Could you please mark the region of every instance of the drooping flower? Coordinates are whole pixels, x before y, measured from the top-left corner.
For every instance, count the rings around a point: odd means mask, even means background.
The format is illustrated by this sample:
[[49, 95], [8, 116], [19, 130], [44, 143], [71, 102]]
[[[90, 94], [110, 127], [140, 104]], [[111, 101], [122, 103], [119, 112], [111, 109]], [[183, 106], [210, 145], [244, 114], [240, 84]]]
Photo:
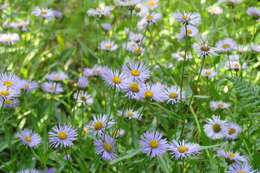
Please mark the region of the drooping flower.
[[148, 27], [155, 24], [160, 20], [161, 20], [162, 17], [160, 13], [150, 12], [147, 13], [143, 15], [145, 16], [142, 16], [142, 19], [139, 21], [137, 25], [138, 29], [143, 30]]
[[3, 27], [8, 28], [18, 29], [22, 31], [26, 31], [28, 30], [27, 28], [29, 24], [29, 21], [27, 20], [18, 20], [20, 21], [10, 22], [4, 22]]
[[44, 91], [48, 93], [55, 94], [59, 94], [63, 92], [63, 88], [62, 88], [61, 84], [54, 82], [44, 82], [42, 85], [43, 92]]
[[61, 71], [56, 71], [58, 72], [52, 72], [45, 77], [50, 81], [57, 81], [55, 82], [63, 81], [67, 79], [68, 79], [68, 75], [65, 73]]
[[161, 156], [167, 151], [168, 147], [167, 140], [163, 138], [162, 134], [161, 134], [158, 132], [146, 132], [141, 136], [140, 143], [141, 151], [151, 157], [157, 157]]
[[91, 95], [87, 94], [87, 92], [83, 91], [78, 91], [80, 92], [76, 92], [73, 96], [73, 97], [76, 101], [77, 102], [80, 104], [86, 105], [90, 105], [93, 104], [93, 99]]
[[188, 25], [186, 26], [182, 26], [181, 30], [178, 36], [178, 39], [181, 40], [187, 37], [195, 37], [199, 32], [197, 28], [198, 27], [196, 27], [192, 25]]
[[169, 144], [169, 149], [174, 158], [178, 160], [181, 159], [189, 157], [195, 155], [199, 153], [201, 149], [199, 145], [198, 144], [188, 143], [187, 143], [183, 140], [184, 141], [179, 141], [173, 140], [171, 144]]
[[17, 133], [17, 137], [18, 137], [21, 143], [31, 148], [35, 148], [38, 147], [38, 146], [41, 142], [41, 136], [40, 138], [39, 134], [35, 133], [31, 130], [27, 129], [25, 129]]
[[204, 131], [206, 135], [210, 138], [214, 140], [224, 138], [227, 130], [226, 123], [226, 121], [222, 120], [221, 120], [219, 116], [213, 116], [212, 118], [207, 120], [207, 122], [204, 126]]
[[[184, 61], [185, 57], [185, 53], [183, 52], [176, 52], [178, 53], [173, 53], [172, 52], [171, 57], [177, 60], [178, 61]], [[186, 55], [186, 60], [191, 60], [192, 59], [192, 55], [189, 53], [187, 54]]]
[[33, 81], [24, 80], [20, 80], [19, 85], [18, 83], [18, 88], [22, 90], [22, 91], [29, 92], [34, 90], [38, 88], [39, 87], [37, 82]]
[[96, 149], [97, 152], [100, 156], [101, 154], [102, 159], [107, 160], [112, 160], [116, 158], [115, 149], [115, 140], [111, 137], [107, 135], [103, 136], [101, 136], [101, 139], [98, 139], [94, 141], [94, 142]]
[[32, 14], [35, 16], [43, 18], [49, 20], [51, 20], [55, 18], [55, 15], [52, 9], [44, 8], [37, 7], [33, 10]]
[[77, 134], [76, 130], [71, 127], [67, 125], [58, 125], [54, 127], [53, 126], [52, 131], [49, 132], [49, 141], [51, 146], [55, 148], [64, 148], [72, 146], [74, 141], [76, 140]]
[[100, 17], [98, 18], [110, 16], [112, 12], [113, 8], [112, 6], [108, 6], [100, 5], [100, 6], [94, 9], [92, 8], [87, 11], [87, 15], [89, 16]]

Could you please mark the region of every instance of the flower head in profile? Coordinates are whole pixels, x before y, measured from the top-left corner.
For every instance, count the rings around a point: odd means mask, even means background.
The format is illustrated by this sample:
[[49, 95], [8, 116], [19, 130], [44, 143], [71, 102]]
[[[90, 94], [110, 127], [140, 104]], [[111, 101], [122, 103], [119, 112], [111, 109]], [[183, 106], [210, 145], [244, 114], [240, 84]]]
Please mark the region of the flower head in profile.
[[99, 48], [100, 50], [109, 51], [111, 52], [116, 50], [118, 47], [114, 42], [114, 41], [109, 40], [105, 40], [101, 42], [99, 46]]
[[207, 120], [207, 122], [204, 126], [204, 131], [206, 135], [210, 138], [214, 140], [224, 138], [227, 130], [226, 125], [226, 121], [222, 120], [221, 120], [219, 116], [213, 116], [212, 118]]
[[7, 45], [11, 45], [19, 41], [20, 39], [19, 35], [15, 33], [8, 33], [6, 34], [0, 34], [0, 43]]
[[41, 87], [43, 88], [41, 89], [45, 92], [52, 94], [59, 94], [63, 92], [63, 88], [62, 88], [61, 84], [54, 82], [44, 82]]
[[100, 17], [98, 18], [110, 16], [112, 12], [113, 8], [112, 6], [107, 6], [102, 5], [98, 6], [98, 7], [94, 9], [92, 8], [87, 11], [87, 15], [89, 16]]
[[141, 151], [151, 157], [157, 157], [161, 156], [167, 151], [168, 147], [167, 140], [163, 138], [162, 134], [159, 134], [161, 133], [154, 131], [156, 132], [146, 132], [141, 136], [140, 143]]
[[22, 91], [29, 92], [35, 90], [39, 87], [37, 82], [33, 81], [24, 80], [20, 80], [19, 85], [18, 83], [18, 88], [22, 90]]
[[19, 139], [21, 143], [31, 148], [35, 148], [38, 147], [38, 146], [41, 142], [41, 138], [38, 134], [33, 132], [34, 131], [27, 129], [25, 129], [21, 131], [16, 134]]
[[138, 29], [143, 30], [146, 28], [155, 24], [160, 20], [161, 20], [162, 16], [160, 13], [150, 12], [147, 13], [143, 15], [141, 20], [139, 21], [137, 25]]
[[128, 62], [124, 64], [122, 68], [123, 72], [131, 79], [134, 81], [146, 81], [150, 76], [150, 72], [148, 68], [144, 63], [140, 62]]
[[219, 6], [210, 6], [207, 10], [210, 14], [215, 15], [219, 15], [223, 13], [223, 9]]
[[242, 128], [237, 124], [232, 122], [227, 122], [226, 126], [227, 130], [225, 136], [226, 139], [232, 140], [236, 139], [241, 132], [242, 132]]
[[204, 68], [203, 70], [202, 68], [201, 75], [201, 76], [205, 77], [209, 79], [210, 79], [214, 78], [217, 74], [218, 73], [213, 70], [209, 68]]
[[251, 166], [247, 163], [236, 163], [231, 165], [230, 165], [228, 169], [227, 173], [258, 173], [257, 171], [253, 170]]
[[118, 6], [134, 6], [141, 2], [141, 0], [115, 0], [115, 4]]
[[237, 49], [237, 45], [235, 41], [234, 40], [230, 38], [226, 38], [226, 39], [221, 40], [216, 43], [216, 47], [219, 52], [227, 52], [232, 51]]
[[92, 134], [101, 136], [102, 135], [104, 134], [104, 130], [107, 129], [111, 128], [114, 124], [115, 122], [111, 119], [109, 115], [100, 115], [98, 116], [93, 116], [93, 120], [86, 126]]
[[76, 130], [71, 127], [67, 125], [58, 125], [54, 127], [53, 127], [51, 131], [49, 133], [49, 141], [51, 146], [55, 148], [64, 148], [72, 146], [74, 141], [76, 140], [77, 134]]
[[198, 13], [182, 12], [175, 12], [177, 13], [173, 13], [172, 17], [180, 23], [184, 24], [185, 25], [191, 25], [198, 26], [200, 24], [201, 20], [200, 14]]
[[201, 149], [199, 145], [198, 144], [188, 143], [187, 143], [183, 140], [184, 141], [179, 141], [173, 140], [171, 144], [169, 144], [169, 149], [174, 158], [178, 160], [181, 159], [189, 157], [195, 155], [199, 153]]
[[226, 102], [220, 101], [211, 101], [210, 104], [210, 109], [214, 111], [218, 110], [222, 110], [227, 109], [231, 106], [231, 104]]
[[140, 120], [142, 117], [141, 111], [137, 110], [129, 109], [127, 109], [123, 111], [118, 111], [118, 115], [121, 116], [125, 117], [129, 119], [136, 119]]
[[188, 25], [186, 26], [182, 26], [181, 30], [178, 36], [178, 39], [181, 40], [187, 37], [195, 37], [199, 32], [197, 28], [198, 27], [196, 27], [192, 25]]
[[226, 151], [222, 149], [221, 149], [217, 151], [217, 155], [220, 157], [221, 157], [225, 158], [228, 162], [235, 163], [233, 162], [240, 163], [246, 163], [248, 161], [246, 157], [245, 156], [241, 156], [239, 153], [230, 151]]
[[249, 7], [246, 12], [247, 12], [248, 15], [251, 16], [255, 18], [259, 18], [260, 16], [260, 10], [256, 7]]
[[103, 137], [102, 135], [100, 139], [96, 139], [94, 142], [96, 149], [97, 152], [100, 156], [101, 154], [102, 159], [107, 160], [112, 160], [116, 158], [115, 149], [115, 140], [111, 137], [107, 135], [104, 135]]
[[37, 7], [33, 10], [32, 14], [35, 16], [43, 18], [49, 20], [51, 20], [55, 18], [55, 15], [52, 9], [45, 8], [41, 8]]
[[180, 103], [181, 98], [183, 101], [186, 97], [186, 95], [184, 91], [182, 91], [182, 95], [180, 89], [178, 86], [172, 86], [167, 88], [166, 87], [165, 93], [167, 97], [166, 96], [167, 103], [174, 104], [178, 103], [179, 101]]
[[[173, 53], [172, 52], [171, 57], [178, 61], [184, 61], [185, 57], [185, 53], [183, 52], [175, 52], [177, 53]], [[186, 56], [186, 61], [189, 60], [193, 59], [192, 58], [192, 55], [189, 53], [187, 53]]]
[[77, 86], [82, 89], [85, 89], [88, 85], [88, 79], [84, 76], [80, 76], [77, 82]]
[[78, 103], [84, 105], [91, 105], [93, 104], [93, 100], [92, 96], [87, 93], [88, 92], [82, 91], [78, 91], [80, 92], [76, 92], [73, 96], [73, 97], [76, 101]]
[[41, 172], [35, 169], [23, 169], [23, 170], [16, 172], [19, 173], [39, 173]]
[[68, 75], [65, 73], [61, 71], [57, 71], [59, 72], [52, 72], [45, 77], [50, 81], [57, 81], [55, 82], [63, 81], [67, 79], [68, 79]]

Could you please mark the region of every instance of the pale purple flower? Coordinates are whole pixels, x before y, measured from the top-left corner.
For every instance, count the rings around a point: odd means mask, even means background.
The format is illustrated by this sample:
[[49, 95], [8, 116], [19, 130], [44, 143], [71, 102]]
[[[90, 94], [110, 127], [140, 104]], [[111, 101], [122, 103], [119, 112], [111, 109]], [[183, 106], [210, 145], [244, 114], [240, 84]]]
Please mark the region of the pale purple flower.
[[245, 156], [241, 156], [239, 153], [230, 151], [226, 151], [222, 149], [221, 149], [217, 151], [217, 155], [226, 159], [227, 161], [239, 163], [244, 163], [248, 162], [248, 160]]
[[222, 120], [221, 120], [219, 116], [213, 116], [212, 118], [207, 120], [207, 122], [204, 126], [204, 131], [207, 136], [212, 139], [215, 140], [224, 138], [227, 130], [226, 123], [226, 121]]
[[214, 78], [217, 74], [218, 73], [213, 70], [209, 68], [204, 68], [203, 70], [202, 68], [201, 75], [201, 76], [205, 77], [209, 79], [210, 79]]
[[211, 14], [215, 15], [219, 15], [223, 13], [223, 8], [222, 8], [219, 6], [210, 6], [207, 11]]
[[227, 109], [231, 106], [231, 104], [226, 102], [220, 101], [210, 101], [210, 109], [214, 111], [218, 110], [222, 110]]
[[25, 129], [17, 133], [17, 137], [18, 137], [21, 143], [31, 148], [35, 148], [38, 147], [38, 146], [41, 142], [41, 136], [40, 138], [39, 134], [35, 133], [31, 130], [27, 129]]
[[112, 25], [109, 23], [105, 23], [101, 24], [101, 25], [104, 31], [108, 32], [109, 31], [112, 29]]
[[206, 41], [203, 41], [193, 44], [193, 49], [195, 49], [195, 50], [200, 57], [216, 56], [217, 54], [217, 49], [213, 47], [209, 46], [208, 42]]
[[198, 13], [182, 12], [175, 12], [177, 13], [173, 13], [172, 17], [176, 19], [179, 23], [181, 23], [185, 25], [191, 25], [198, 26], [200, 24], [201, 20], [200, 14]]
[[55, 18], [55, 14], [54, 14], [53, 10], [46, 8], [42, 8], [36, 7], [33, 11], [32, 13], [34, 16], [41, 17], [45, 19], [50, 20]]
[[146, 81], [150, 76], [150, 72], [148, 68], [144, 63], [140, 62], [127, 62], [129, 63], [125, 63], [122, 68], [123, 72], [131, 79], [135, 81]]
[[87, 94], [87, 92], [83, 91], [78, 91], [80, 92], [76, 92], [73, 96], [73, 97], [76, 101], [77, 103], [85, 105], [89, 105], [93, 104], [93, 99], [91, 95]]
[[76, 130], [71, 127], [67, 125], [58, 125], [54, 127], [53, 126], [52, 131], [51, 131], [47, 134], [49, 134], [49, 141], [51, 146], [55, 148], [69, 147], [72, 146], [74, 141], [76, 140], [77, 134]]
[[141, 137], [140, 141], [140, 145], [141, 151], [151, 157], [156, 157], [161, 156], [167, 151], [168, 147], [167, 140], [163, 138], [162, 134], [161, 134], [158, 132], [145, 132]]
[[165, 94], [167, 97], [166, 96], [167, 103], [174, 104], [178, 103], [179, 101], [180, 103], [181, 98], [183, 101], [186, 97], [186, 95], [184, 91], [183, 90], [181, 95], [180, 87], [176, 86], [172, 86], [170, 87], [165, 89]]
[[6, 97], [4, 98], [0, 97], [0, 107], [9, 108], [15, 108], [19, 106], [20, 102], [17, 98], [13, 97]]
[[226, 38], [226, 39], [221, 40], [216, 43], [216, 47], [219, 52], [227, 52], [232, 51], [237, 49], [237, 45], [235, 41], [234, 40], [230, 38]]
[[[178, 61], [184, 61], [185, 57], [184, 59], [185, 55], [185, 53], [183, 52], [176, 52], [178, 53], [173, 53], [172, 52], [171, 57]], [[186, 60], [191, 60], [192, 58], [192, 56], [189, 52], [186, 56]]]
[[123, 89], [127, 87], [126, 82], [126, 81], [128, 77], [124, 72], [120, 72], [116, 70], [106, 69], [108, 70], [106, 70], [102, 73], [106, 75], [102, 75], [103, 80], [105, 81], [107, 85], [113, 88], [119, 89]]
[[144, 99], [153, 100], [158, 102], [162, 102], [166, 100], [167, 99], [167, 95], [165, 93], [165, 88], [162, 84], [158, 83], [150, 85], [148, 85], [144, 86], [146, 87], [141, 88], [140, 92], [138, 93], [139, 97], [139, 98]]
[[226, 126], [227, 130], [225, 136], [226, 139], [232, 140], [236, 139], [241, 132], [242, 131], [241, 127], [237, 124], [232, 122], [227, 122]]
[[89, 16], [98, 17], [102, 18], [100, 17], [106, 17], [111, 15], [113, 8], [112, 6], [107, 6], [102, 5], [98, 6], [98, 7], [94, 9], [92, 8], [87, 11], [87, 15]]
[[144, 4], [148, 9], [153, 10], [159, 7], [159, 0], [144, 0], [143, 2], [143, 6]]
[[247, 14], [250, 16], [255, 17], [260, 17], [260, 10], [256, 7], [249, 7], [247, 10]]
[[68, 79], [68, 75], [65, 73], [61, 71], [57, 71], [59, 72], [52, 72], [46, 76], [47, 79], [51, 81], [56, 81], [56, 82], [60, 81], [64, 81], [64, 80]]
[[146, 85], [142, 82], [136, 81], [131, 80], [133, 79], [129, 79], [127, 80], [126, 81], [126, 85], [127, 87], [123, 89], [124, 91], [125, 93], [126, 91], [126, 96], [131, 99], [141, 100], [142, 98], [140, 97], [140, 93], [143, 89], [145, 86]]
[[4, 22], [3, 27], [8, 28], [18, 29], [22, 31], [26, 31], [28, 30], [27, 28], [29, 24], [29, 21], [25, 20], [26, 21], [22, 20], [21, 21], [11, 22]]
[[199, 32], [197, 28], [198, 27], [196, 27], [192, 25], [188, 25], [186, 26], [182, 26], [181, 30], [178, 36], [178, 39], [181, 40], [185, 38], [186, 37], [195, 37]]
[[80, 76], [77, 82], [78, 87], [82, 89], [85, 89], [88, 85], [88, 80], [85, 76], [81, 76], [81, 78]]
[[113, 42], [115, 41], [109, 40], [105, 40], [101, 42], [99, 46], [100, 51], [101, 50], [108, 51], [112, 52], [110, 51], [114, 51], [119, 47]]
[[39, 173], [41, 172], [35, 169], [24, 169], [18, 172], [16, 173]]
[[171, 144], [169, 144], [169, 149], [174, 158], [178, 160], [181, 159], [185, 158], [198, 154], [200, 152], [201, 148], [198, 144], [188, 143], [187, 144], [184, 140], [180, 141], [173, 140]]
[[96, 148], [97, 153], [100, 155], [101, 155], [102, 159], [107, 160], [112, 160], [116, 158], [117, 157], [115, 153], [115, 140], [111, 137], [107, 135], [104, 135], [103, 137], [102, 135], [100, 139], [96, 139], [94, 142], [94, 144]]
[[20, 39], [19, 35], [15, 33], [8, 33], [6, 34], [0, 34], [0, 43], [8, 45], [11, 45], [19, 41]]
[[137, 25], [138, 29], [143, 30], [148, 27], [155, 24], [160, 20], [161, 20], [162, 16], [160, 13], [150, 12], [152, 13], [147, 12], [149, 13], [146, 13], [143, 17], [138, 23]]
[[55, 94], [59, 94], [63, 92], [63, 88], [62, 88], [61, 84], [54, 82], [44, 82], [42, 85], [42, 87], [43, 91], [48, 93]]
[[26, 92], [29, 92], [34, 90], [38, 88], [38, 83], [33, 81], [21, 80], [20, 81], [18, 85], [18, 88]]
[[142, 111], [138, 110], [127, 109], [123, 111], [118, 111], [118, 115], [121, 116], [125, 117], [129, 119], [136, 119], [141, 120], [142, 116], [141, 112]]
[[1, 85], [6, 87], [7, 88], [19, 89], [19, 84], [21, 83], [21, 79], [15, 75], [11, 73], [1, 73], [0, 76], [0, 87]]
[[88, 129], [89, 129], [92, 134], [101, 136], [102, 135], [104, 134], [104, 130], [107, 129], [111, 128], [115, 123], [113, 119], [111, 119], [109, 115], [101, 115], [97, 116], [93, 116], [93, 120], [86, 126], [87, 128]]
[[141, 2], [141, 0], [115, 0], [115, 4], [118, 6], [134, 6]]
[[228, 169], [227, 173], [257, 173], [257, 171], [254, 171], [251, 166], [247, 163], [236, 163], [231, 165], [230, 165]]

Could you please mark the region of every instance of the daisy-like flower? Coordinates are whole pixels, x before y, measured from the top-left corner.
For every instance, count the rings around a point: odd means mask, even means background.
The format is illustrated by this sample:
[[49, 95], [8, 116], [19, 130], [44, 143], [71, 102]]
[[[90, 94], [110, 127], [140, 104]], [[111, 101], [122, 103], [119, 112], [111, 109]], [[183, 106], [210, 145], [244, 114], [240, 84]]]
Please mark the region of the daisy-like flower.
[[143, 17], [138, 23], [137, 25], [138, 29], [143, 30], [148, 27], [157, 23], [162, 17], [160, 13], [150, 12], [151, 13], [146, 13]]
[[135, 33], [130, 31], [131, 32], [127, 32], [128, 36], [128, 40], [134, 42], [138, 44], [142, 43], [144, 39], [144, 35], [139, 33]]
[[16, 173], [39, 173], [41, 172], [35, 169], [24, 169], [18, 172]]
[[115, 51], [118, 47], [113, 41], [109, 40], [105, 40], [101, 42], [99, 46], [100, 51], [101, 50], [109, 51], [112, 52], [110, 51]]
[[237, 49], [237, 45], [235, 41], [234, 40], [230, 38], [226, 38], [226, 39], [218, 41], [216, 44], [216, 47], [219, 52], [227, 52], [232, 51]]
[[232, 104], [221, 101], [212, 101], [211, 100], [210, 105], [211, 110], [215, 111], [219, 109], [221, 110], [226, 109], [228, 109], [231, 105]]
[[137, 16], [141, 17], [145, 16], [145, 14], [149, 13], [149, 8], [145, 5], [141, 3], [140, 3], [136, 5], [135, 6], [134, 11]]
[[17, 133], [17, 137], [18, 137], [21, 143], [31, 148], [35, 148], [38, 147], [38, 146], [41, 142], [41, 136], [40, 138], [39, 134], [35, 133], [31, 130], [27, 129], [25, 129]]
[[[172, 52], [171, 57], [177, 60], [178, 61], [184, 61], [184, 59], [185, 53], [183, 52], [176, 52], [178, 53], [173, 53]], [[189, 52], [186, 56], [186, 60], [191, 60], [192, 58], [192, 56]]]
[[96, 148], [97, 153], [100, 155], [101, 155], [102, 159], [107, 160], [112, 160], [116, 158], [115, 149], [115, 140], [111, 137], [107, 135], [103, 136], [105, 137], [101, 137], [101, 139], [98, 139], [94, 141], [94, 144]]
[[201, 75], [201, 76], [205, 77], [209, 79], [210, 79], [214, 78], [217, 74], [218, 73], [213, 70], [209, 68], [204, 68], [203, 70], [202, 68]]
[[219, 3], [226, 3], [231, 5], [235, 5], [240, 3], [243, 1], [241, 0], [218, 0]]
[[147, 8], [153, 10], [157, 8], [158, 6], [159, 8], [159, 0], [144, 0], [143, 3]]
[[136, 119], [140, 120], [142, 117], [141, 111], [137, 110], [137, 111], [130, 109], [128, 109], [124, 111], [118, 111], [118, 115], [121, 116], [125, 117], [129, 119]]
[[92, 96], [87, 94], [87, 92], [83, 91], [79, 91], [81, 92], [76, 92], [73, 96], [73, 97], [77, 102], [77, 103], [85, 105], [89, 105], [93, 104], [93, 100]]
[[234, 60], [232, 61], [230, 60], [226, 62], [225, 67], [226, 69], [231, 70], [238, 71], [242, 69], [244, 70], [248, 68], [247, 64], [245, 63], [244, 63], [241, 65], [239, 61]]
[[117, 129], [112, 132], [112, 137], [116, 138], [123, 137], [125, 134], [125, 130], [123, 129]]
[[134, 6], [141, 2], [141, 0], [115, 0], [115, 4], [118, 6]]
[[52, 10], [53, 12], [54, 17], [58, 18], [62, 18], [62, 12], [58, 10]]
[[221, 120], [219, 116], [213, 116], [212, 118], [207, 120], [207, 122], [204, 126], [204, 131], [206, 135], [210, 138], [214, 140], [224, 138], [225, 135], [227, 130], [226, 125], [226, 121]]
[[18, 86], [21, 82], [20, 78], [13, 74], [9, 73], [1, 73], [0, 76], [0, 85], [5, 86], [7, 88], [18, 88]]
[[22, 21], [10, 22], [4, 22], [3, 26], [6, 28], [9, 28], [18, 29], [22, 31], [26, 31], [28, 30], [27, 28], [29, 24], [29, 21], [25, 20], [27, 21], [20, 20]]
[[92, 8], [87, 11], [87, 15], [90, 16], [98, 17], [102, 18], [100, 17], [105, 17], [110, 16], [113, 9], [113, 7], [111, 6], [107, 6], [101, 5], [95, 9]]
[[139, 100], [141, 99], [140, 96], [140, 91], [143, 90], [141, 89], [145, 87], [145, 84], [143, 82], [135, 81], [134, 81], [130, 79], [129, 79], [127, 80], [126, 81], [126, 85], [127, 87], [123, 89], [126, 93], [127, 96], [131, 99], [135, 99]]
[[84, 76], [80, 76], [77, 82], [77, 86], [82, 89], [85, 89], [88, 85], [88, 79]]
[[8, 33], [6, 34], [0, 34], [0, 43], [8, 45], [11, 45], [19, 41], [20, 39], [19, 35], [15, 33]]
[[236, 163], [231, 165], [230, 165], [228, 169], [227, 173], [257, 173], [257, 172], [253, 170], [251, 166], [247, 163]]
[[207, 10], [210, 14], [215, 15], [219, 15], [223, 13], [223, 9], [219, 6], [210, 6]]
[[11, 98], [18, 97], [20, 94], [20, 90], [16, 88], [10, 87], [12, 88], [9, 88], [5, 86], [0, 84], [0, 98], [6, 99], [7, 98]]
[[227, 139], [233, 140], [236, 139], [241, 132], [242, 130], [240, 126], [238, 124], [230, 122], [227, 122], [226, 126], [227, 130], [225, 136], [226, 140]]
[[128, 77], [122, 72], [120, 74], [120, 72], [116, 70], [114, 71], [110, 69], [107, 69], [109, 70], [105, 70], [107, 71], [103, 73], [106, 75], [102, 75], [103, 80], [110, 86], [117, 89], [123, 89], [127, 87], [126, 82], [126, 81]]
[[141, 137], [140, 141], [140, 145], [141, 151], [151, 157], [157, 157], [161, 156], [166, 152], [168, 148], [168, 144], [166, 139], [163, 138], [162, 134], [161, 134], [158, 132], [145, 132]]
[[183, 101], [186, 97], [186, 95], [184, 91], [183, 90], [181, 95], [180, 90], [181, 89], [177, 86], [172, 86], [168, 88], [166, 88], [165, 93], [167, 97], [166, 96], [167, 103], [174, 104], [178, 103], [182, 98]]
[[41, 87], [42, 87], [43, 91], [48, 93], [55, 94], [59, 94], [63, 92], [63, 88], [62, 88], [61, 84], [54, 82], [44, 82]]
[[104, 130], [107, 129], [111, 128], [114, 124], [115, 122], [111, 119], [109, 115], [98, 115], [100, 116], [95, 116], [93, 117], [93, 121], [92, 121], [86, 126], [92, 134], [96, 135], [100, 135], [100, 136], [104, 134]]
[[239, 163], [245, 163], [247, 162], [247, 158], [243, 156], [242, 157], [239, 153], [230, 151], [226, 151], [222, 149], [221, 149], [217, 151], [217, 155], [224, 158], [229, 162], [234, 163], [234, 162]]
[[34, 16], [41, 17], [45, 19], [50, 20], [54, 19], [55, 17], [54, 13], [52, 9], [44, 8], [42, 8], [36, 7], [33, 11], [32, 13]]
[[181, 159], [189, 157], [195, 155], [199, 153], [201, 149], [199, 145], [198, 144], [188, 143], [187, 143], [183, 140], [184, 141], [179, 141], [173, 140], [171, 144], [169, 144], [169, 149], [174, 158], [178, 160]]
[[260, 17], [260, 10], [256, 7], [250, 7], [247, 9], [247, 14], [250, 16], [258, 18], [256, 17]]
[[38, 88], [38, 83], [33, 81], [21, 80], [20, 81], [18, 85], [18, 88], [26, 92], [29, 92], [34, 90]]
[[111, 30], [112, 29], [112, 25], [109, 23], [102, 23], [101, 26], [103, 30], [107, 32]]
[[150, 76], [150, 72], [148, 68], [144, 63], [140, 62], [129, 62], [125, 64], [124, 64], [122, 68], [123, 72], [131, 79], [135, 81], [143, 81], [147, 80]]
[[193, 43], [193, 47], [199, 56], [202, 57], [214, 56], [217, 55], [217, 49], [213, 47], [210, 47], [208, 43], [206, 42], [208, 41], [201, 41], [201, 42], [194, 44]]
[[139, 97], [139, 98], [144, 99], [153, 100], [158, 102], [162, 102], [166, 100], [167, 99], [167, 95], [165, 93], [165, 88], [162, 84], [158, 83], [151, 85], [147, 85], [144, 87], [140, 89], [142, 90], [138, 93]]
[[181, 29], [180, 34], [179, 32], [178, 39], [180, 40], [184, 39], [186, 37], [195, 37], [199, 32], [197, 28], [198, 27], [196, 27], [192, 25], [186, 25], [188, 26], [183, 26]]
[[74, 141], [76, 140], [77, 135], [76, 130], [71, 127], [67, 125], [58, 125], [54, 127], [53, 126], [52, 131], [51, 131], [47, 134], [49, 134], [49, 141], [51, 146], [55, 148], [60, 148], [64, 147], [64, 148], [72, 146]]
[[185, 25], [191, 25], [198, 26], [200, 24], [201, 20], [200, 14], [198, 13], [182, 12], [184, 13], [180, 12], [175, 12], [177, 13], [173, 13], [172, 17], [180, 23], [184, 24]]
[[252, 44], [251, 46], [250, 44], [250, 49], [254, 52], [260, 53], [258, 52], [260, 52], [260, 44]]
[[2, 98], [0, 96], [0, 107], [9, 108], [14, 108], [18, 107], [20, 102], [19, 101], [17, 98], [12, 97], [8, 97]]
[[65, 73], [61, 71], [57, 71], [59, 72], [52, 72], [45, 77], [50, 81], [54, 81], [58, 82], [59, 81], [63, 81], [67, 79], [68, 79], [68, 75]]
[[137, 55], [143, 55], [144, 53], [144, 48], [141, 46], [139, 46], [141, 45], [135, 42], [131, 41], [129, 42], [127, 42], [125, 46], [126, 50]]

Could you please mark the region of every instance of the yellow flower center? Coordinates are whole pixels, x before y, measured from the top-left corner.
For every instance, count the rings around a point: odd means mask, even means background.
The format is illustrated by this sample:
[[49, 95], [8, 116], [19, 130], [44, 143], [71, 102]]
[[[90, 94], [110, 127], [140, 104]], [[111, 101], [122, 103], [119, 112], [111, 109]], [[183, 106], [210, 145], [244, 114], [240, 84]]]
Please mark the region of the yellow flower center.
[[0, 96], [5, 97], [9, 95], [10, 93], [10, 92], [6, 90], [2, 90], [1, 92], [0, 90]]
[[151, 148], [153, 149], [158, 148], [159, 144], [157, 140], [151, 140], [149, 143]]
[[144, 95], [145, 98], [152, 98], [154, 94], [153, 93], [151, 90], [149, 90], [145, 92]]
[[98, 121], [97, 121], [94, 126], [95, 131], [96, 130], [99, 130], [103, 128], [104, 126], [102, 122]]
[[11, 81], [4, 81], [3, 84], [4, 86], [9, 87], [13, 86], [13, 82]]
[[112, 45], [110, 44], [108, 44], [106, 45], [105, 46], [106, 49], [111, 49], [112, 47]]
[[32, 138], [29, 134], [29, 136], [25, 136], [24, 139], [27, 143], [31, 143], [32, 142]]
[[207, 46], [202, 46], [201, 49], [201, 51], [207, 52], [211, 49]]
[[150, 0], [147, 2], [147, 6], [152, 7], [156, 6], [157, 4], [155, 0]]
[[142, 52], [141, 48], [140, 47], [136, 47], [134, 50], [134, 53], [139, 54], [143, 53]]
[[234, 66], [235, 69], [240, 69], [240, 64], [239, 63], [235, 63]]
[[184, 15], [182, 17], [183, 20], [187, 20], [188, 18], [188, 16]]
[[114, 84], [120, 84], [121, 82], [121, 81], [120, 77], [116, 76], [114, 76], [112, 80]]
[[104, 143], [103, 146], [104, 150], [107, 152], [111, 153], [113, 148], [111, 144], [107, 143]]
[[221, 131], [221, 126], [218, 124], [214, 124], [212, 127], [213, 131], [217, 133]]
[[128, 117], [132, 117], [134, 115], [132, 111], [128, 111], [127, 114]]
[[169, 97], [172, 99], [176, 99], [178, 95], [177, 93], [173, 92], [169, 94]]
[[48, 12], [47, 10], [42, 10], [41, 13], [41, 15], [45, 15], [49, 13]]
[[140, 76], [140, 71], [138, 70], [131, 70], [131, 75], [136, 77], [139, 76]]
[[187, 35], [190, 36], [192, 35], [192, 30], [191, 29], [187, 29]]
[[223, 48], [225, 49], [230, 48], [230, 45], [228, 44], [223, 44], [222, 47]]
[[58, 137], [60, 140], [64, 140], [67, 139], [68, 136], [66, 132], [64, 131], [60, 131], [62, 132], [58, 132]]
[[139, 92], [140, 88], [138, 83], [134, 82], [130, 84], [129, 87], [129, 88], [131, 91], [136, 93]]
[[155, 17], [151, 15], [147, 15], [146, 18], [148, 21], [152, 21], [154, 18]]
[[246, 171], [241, 170], [236, 173], [246, 173]]
[[11, 100], [6, 100], [5, 99], [4, 104], [9, 105], [13, 103], [13, 101]]
[[180, 146], [177, 148], [178, 152], [183, 153], [189, 152], [187, 151], [189, 150], [188, 147], [184, 146]]
[[229, 128], [228, 130], [228, 134], [231, 135], [235, 134], [236, 133], [236, 129], [234, 128]]
[[88, 128], [84, 127], [83, 129], [83, 133], [84, 135], [88, 134]]
[[231, 152], [227, 154], [229, 155], [228, 156], [230, 160], [233, 160], [235, 158], [236, 154]]
[[223, 103], [219, 103], [218, 106], [218, 108], [223, 109], [224, 108], [224, 104]]
[[209, 76], [213, 73], [211, 71], [207, 71], [205, 72], [206, 76]]

